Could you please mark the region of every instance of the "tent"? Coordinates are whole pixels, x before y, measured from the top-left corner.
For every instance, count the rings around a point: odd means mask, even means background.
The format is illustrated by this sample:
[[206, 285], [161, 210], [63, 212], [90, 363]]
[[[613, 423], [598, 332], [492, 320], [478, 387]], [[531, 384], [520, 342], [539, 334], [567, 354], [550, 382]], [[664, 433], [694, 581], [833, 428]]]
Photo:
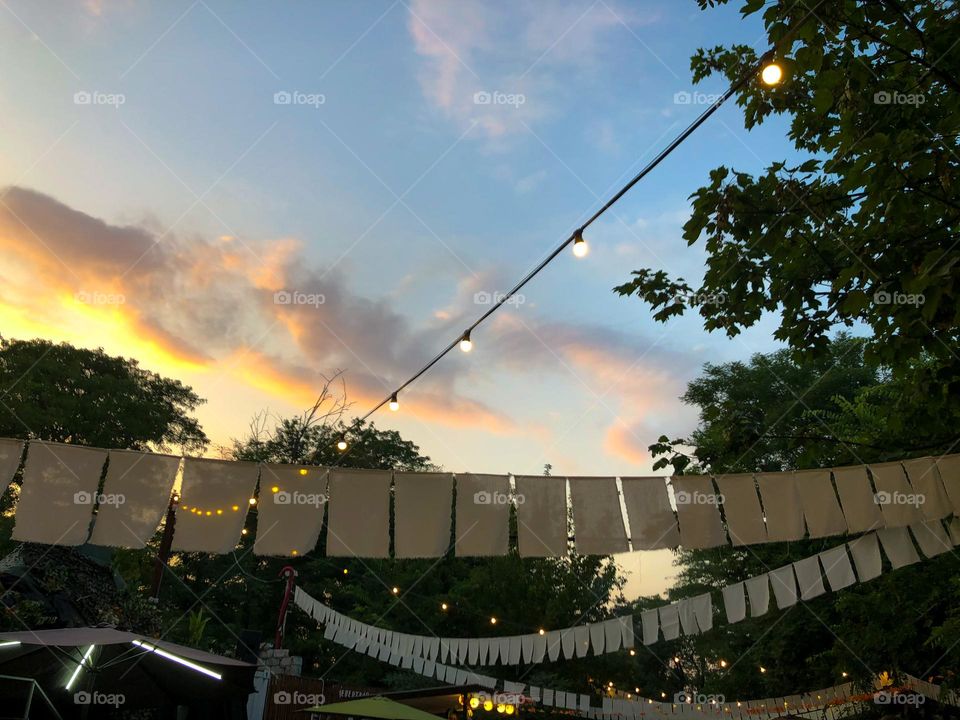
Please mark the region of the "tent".
[[384, 697], [376, 696], [325, 705], [314, 706], [303, 711], [312, 713], [382, 720], [437, 720], [437, 716]]
[[[253, 689], [255, 665], [168, 642], [110, 628], [78, 628], [0, 633], [0, 674], [32, 679], [37, 683], [65, 717], [81, 717], [81, 709], [93, 717], [108, 708], [121, 707], [125, 710], [148, 708], [173, 709], [180, 707], [189, 708], [209, 718], [244, 718], [247, 696]], [[6, 706], [6, 699], [0, 686], [0, 707]]]

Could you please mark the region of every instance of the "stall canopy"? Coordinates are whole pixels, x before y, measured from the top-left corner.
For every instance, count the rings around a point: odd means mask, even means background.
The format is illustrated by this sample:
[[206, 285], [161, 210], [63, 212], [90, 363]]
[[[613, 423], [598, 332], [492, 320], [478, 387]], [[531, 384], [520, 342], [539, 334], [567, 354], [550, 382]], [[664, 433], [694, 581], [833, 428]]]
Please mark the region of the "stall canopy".
[[376, 696], [309, 708], [305, 712], [362, 718], [370, 718], [382, 720], [437, 720], [436, 716], [418, 709], [384, 697]]

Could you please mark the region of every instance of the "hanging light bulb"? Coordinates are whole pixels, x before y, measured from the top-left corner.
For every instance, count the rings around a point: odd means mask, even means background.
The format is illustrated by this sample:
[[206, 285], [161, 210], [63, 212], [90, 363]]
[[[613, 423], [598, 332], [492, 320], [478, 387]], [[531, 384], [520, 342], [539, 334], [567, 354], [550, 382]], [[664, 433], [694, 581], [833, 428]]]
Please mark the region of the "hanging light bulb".
[[459, 346], [462, 352], [470, 352], [472, 349], [472, 344], [470, 332], [468, 329], [463, 335], [460, 341]]
[[442, 602], [441, 605], [441, 610], [443, 611], [447, 611], [449, 606], [448, 605], [446, 602]]
[[583, 258], [589, 253], [589, 247], [582, 234], [582, 230], [577, 230], [574, 235], [573, 254], [578, 258]]
[[726, 668], [727, 666], [727, 662], [725, 659], [721, 659], [719, 662], [720, 667], [722, 668]]
[[473, 709], [479, 708], [480, 702], [479, 698], [475, 697], [471, 697], [469, 701], [469, 706]]
[[538, 632], [538, 634], [542, 636], [546, 634], [546, 633], [545, 629], [541, 628], [540, 628]]
[[766, 668], [762, 666], [761, 665], [759, 669], [761, 673], [766, 673]]
[[780, 83], [783, 77], [783, 70], [776, 62], [771, 62], [764, 66], [761, 72], [761, 78], [764, 83], [769, 86], [772, 86]]
[[515, 710], [514, 706], [509, 704], [508, 703], [505, 707], [505, 713], [506, 715], [510, 715], [514, 714]]
[[248, 501], [251, 506], [258, 504], [256, 498], [252, 497]]
[[394, 595], [398, 595], [400, 590], [399, 589], [398, 587], [394, 586], [391, 591]]
[[497, 624], [497, 619], [495, 616], [490, 618], [490, 623], [493, 625]]
[[345, 437], [341, 436], [337, 443], [337, 449], [342, 452], [346, 450], [348, 446], [347, 442]]
[[488, 699], [484, 701], [483, 706], [484, 710], [490, 712], [493, 708], [493, 702]]
[[632, 648], [629, 652], [630, 656], [634, 656], [636, 655], [636, 651], [633, 649]]
[[308, 473], [308, 469], [306, 468], [303, 468], [299, 469], [299, 474], [302, 476], [306, 476]]
[[398, 400], [397, 393], [392, 393], [389, 403], [389, 407], [391, 411], [397, 411], [399, 408], [399, 404]]

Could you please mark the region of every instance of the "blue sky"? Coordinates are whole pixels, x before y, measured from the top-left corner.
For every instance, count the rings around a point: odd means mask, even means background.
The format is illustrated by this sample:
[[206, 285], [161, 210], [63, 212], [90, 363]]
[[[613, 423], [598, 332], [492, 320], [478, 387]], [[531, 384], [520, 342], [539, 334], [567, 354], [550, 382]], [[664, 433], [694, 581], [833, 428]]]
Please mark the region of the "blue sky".
[[[242, 434], [257, 409], [289, 414], [310, 404], [323, 374], [345, 369], [348, 394], [359, 415], [417, 368], [486, 308], [475, 299], [511, 286], [704, 108], [702, 95], [721, 91], [718, 79], [692, 86], [688, 60], [697, 47], [741, 43], [763, 48], [762, 28], [729, 6], [702, 12], [694, 2], [367, 2], [283, 3], [102, 0], [57, 4], [7, 0], [0, 9], [0, 102], [0, 186], [11, 186], [0, 207], [0, 239], [8, 262], [0, 272], [0, 316], [5, 336], [45, 336], [141, 358], [148, 367], [190, 382], [209, 401], [200, 415], [215, 442]], [[704, 362], [723, 362], [774, 348], [769, 320], [734, 340], [704, 333], [695, 317], [656, 324], [645, 305], [610, 292], [637, 267], [650, 266], [696, 280], [703, 256], [679, 239], [691, 194], [719, 164], [753, 172], [793, 154], [781, 121], [747, 134], [737, 107], [727, 106], [590, 230], [591, 255], [580, 261], [565, 253], [524, 290], [522, 303], [504, 308], [475, 334], [475, 352], [450, 358], [401, 397], [400, 413], [379, 412], [377, 424], [399, 429], [449, 470], [530, 473], [551, 462], [557, 474], [649, 474], [645, 448], [660, 435], [689, 432], [696, 416], [676, 399]], [[324, 297], [323, 304], [283, 306], [272, 300], [279, 290]]]

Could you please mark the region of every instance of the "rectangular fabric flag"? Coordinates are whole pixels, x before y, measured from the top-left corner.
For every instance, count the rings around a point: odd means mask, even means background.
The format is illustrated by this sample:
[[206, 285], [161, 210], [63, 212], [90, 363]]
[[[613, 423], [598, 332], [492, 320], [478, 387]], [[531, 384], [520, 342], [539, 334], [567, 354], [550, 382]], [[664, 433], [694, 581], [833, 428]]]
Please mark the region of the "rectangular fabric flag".
[[867, 473], [865, 465], [835, 468], [832, 470], [844, 515], [850, 532], [855, 533], [867, 532], [882, 527], [884, 523], [883, 518]]
[[829, 470], [805, 470], [794, 472], [794, 478], [805, 520], [811, 539], [847, 533], [847, 526], [836, 495]]
[[675, 515], [670, 503], [666, 481], [661, 477], [622, 477], [621, 481], [627, 513], [633, 550], [649, 550], [667, 548], [675, 548], [681, 543]]
[[946, 492], [952, 506], [954, 515], [960, 515], [960, 454], [953, 454], [935, 458], [935, 463]]
[[539, 634], [534, 636], [532, 662], [537, 663], [543, 662], [547, 649], [547, 635], [545, 634], [541, 635]]
[[882, 570], [882, 561], [876, 531], [862, 536], [847, 543], [856, 568], [857, 575], [860, 582], [865, 582], [879, 576]]
[[4, 491], [12, 481], [21, 460], [24, 445], [23, 441], [5, 438], [0, 438], [0, 494]]
[[760, 616], [768, 612], [769, 606], [770, 589], [768, 575], [764, 574], [747, 579], [744, 583], [749, 600], [751, 617], [755, 617]]
[[591, 623], [587, 625], [589, 631], [590, 643], [594, 655], [599, 655], [605, 653], [605, 641], [606, 637], [605, 628], [603, 623]]
[[524, 557], [550, 557], [565, 556], [568, 551], [568, 542], [566, 496], [566, 481], [562, 478], [543, 476], [516, 476], [519, 554]]
[[691, 608], [697, 623], [698, 627], [701, 632], [706, 632], [712, 629], [713, 625], [713, 613], [712, 598], [711, 594], [707, 592], [691, 598]]
[[99, 506], [94, 529], [89, 542], [94, 545], [140, 549], [144, 548], [157, 530], [169, 506], [173, 487], [180, 464], [180, 457], [167, 455], [123, 450], [111, 450], [103, 490], [104, 501]]
[[885, 528], [877, 531], [877, 535], [886, 554], [894, 569], [897, 569], [918, 562], [919, 558], [910, 535], [906, 527], [897, 527], [895, 528]]
[[810, 600], [823, 594], [826, 592], [823, 582], [818, 558], [816, 555], [794, 562], [793, 568], [796, 575], [800, 590], [800, 597], [804, 600]]
[[767, 542], [767, 532], [753, 474], [716, 475], [715, 480], [721, 496], [724, 513], [731, 542], [735, 546]]
[[456, 537], [455, 554], [460, 557], [478, 557], [503, 556], [507, 554], [508, 544], [510, 500], [509, 495], [510, 491], [509, 476], [498, 475], [463, 473], [456, 476], [457, 491], [456, 508]]
[[831, 590], [835, 592], [850, 586], [857, 582], [847, 551], [846, 543], [818, 554]]
[[574, 636], [576, 653], [576, 657], [584, 657], [588, 654], [590, 642], [589, 627], [585, 625], [574, 627]]
[[30, 443], [23, 473], [23, 481], [15, 512], [15, 525], [12, 536], [14, 540], [66, 546], [82, 545], [87, 539], [102, 470], [107, 457], [107, 451], [93, 448], [34, 440]]
[[678, 638], [680, 634], [680, 624], [679, 609], [676, 603], [658, 607], [660, 626], [665, 640], [674, 640]]
[[792, 564], [770, 571], [768, 574], [774, 593], [778, 608], [783, 609], [796, 604], [797, 600], [797, 585]]
[[547, 656], [551, 662], [556, 661], [560, 656], [562, 645], [562, 633], [557, 629], [556, 631], [548, 631], [546, 636], [547, 640]]
[[746, 602], [743, 582], [739, 582], [722, 588], [722, 593], [725, 611], [728, 623], [735, 623], [744, 620], [746, 616]]
[[902, 465], [898, 462], [891, 462], [869, 465], [876, 489], [876, 497], [887, 527], [904, 527], [911, 524], [922, 521], [923, 517], [918, 508], [919, 499], [909, 485]]
[[321, 531], [325, 506], [328, 498], [327, 487], [327, 469], [322, 467], [265, 463], [261, 467], [260, 496], [258, 507], [257, 533], [254, 546], [254, 553], [259, 556], [303, 556], [315, 548]]
[[785, 473], [758, 473], [756, 477], [762, 499], [766, 522], [768, 539], [772, 542], [798, 540], [804, 537], [804, 525], [802, 509], [793, 474], [788, 472]]
[[681, 629], [684, 635], [692, 635], [699, 634], [699, 629], [697, 625], [690, 600], [686, 597], [672, 604], [677, 606], [677, 611], [679, 616]]
[[172, 550], [190, 552], [227, 553], [235, 548], [240, 538], [249, 505], [249, 499], [253, 497], [260, 466], [256, 463], [194, 458], [185, 458], [181, 491], [181, 503], [190, 508], [186, 512], [182, 506], [178, 509]]
[[453, 474], [447, 473], [396, 472], [394, 476], [395, 492], [395, 552], [397, 558], [410, 558], [441, 557], [450, 546], [451, 520], [453, 508]]
[[384, 558], [389, 556], [390, 490], [392, 471], [379, 470], [330, 469], [328, 482], [329, 496], [327, 539], [327, 555], [331, 557], [353, 556], [358, 557]]
[[933, 520], [918, 524], [911, 525], [910, 529], [917, 541], [923, 554], [929, 559], [952, 549], [952, 544], [940, 520]]
[[578, 553], [586, 555], [606, 555], [628, 551], [627, 537], [615, 477], [569, 477], [575, 542]]
[[710, 476], [675, 476], [671, 478], [677, 510], [681, 544], [684, 548], [690, 549], [707, 548], [725, 545], [727, 541], [718, 507], [719, 496], [714, 489]]
[[641, 611], [641, 617], [642, 639], [644, 645], [650, 645], [656, 643], [659, 639], [659, 626], [658, 611], [655, 609]]
[[635, 646], [634, 628], [633, 615], [626, 615], [617, 618], [621, 628], [621, 637], [622, 647], [625, 649], [629, 649]]
[[928, 457], [909, 460], [905, 460], [902, 464], [914, 492], [923, 498], [920, 509], [926, 520], [940, 520], [952, 514], [952, 507], [933, 458]]

